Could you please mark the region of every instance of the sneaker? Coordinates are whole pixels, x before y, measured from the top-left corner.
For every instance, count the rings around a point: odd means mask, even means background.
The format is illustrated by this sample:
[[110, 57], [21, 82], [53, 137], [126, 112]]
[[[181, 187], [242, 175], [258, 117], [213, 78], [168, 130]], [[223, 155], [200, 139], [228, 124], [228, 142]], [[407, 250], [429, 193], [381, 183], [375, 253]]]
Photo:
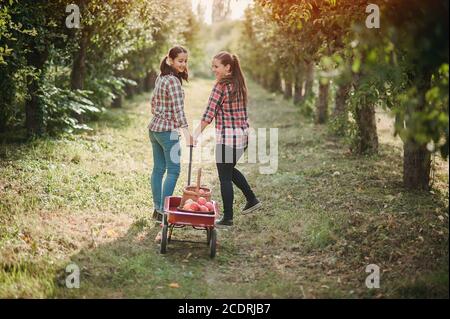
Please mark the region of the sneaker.
[[233, 220], [223, 218], [215, 222], [216, 227], [221, 228], [227, 228], [233, 226]]
[[247, 202], [245, 207], [244, 208], [242, 212], [242, 214], [247, 214], [252, 212], [258, 209], [262, 206], [262, 203], [257, 199], [252, 200], [254, 201]]
[[152, 218], [158, 223], [160, 223], [162, 220], [162, 213], [161, 213], [155, 209], [153, 213]]

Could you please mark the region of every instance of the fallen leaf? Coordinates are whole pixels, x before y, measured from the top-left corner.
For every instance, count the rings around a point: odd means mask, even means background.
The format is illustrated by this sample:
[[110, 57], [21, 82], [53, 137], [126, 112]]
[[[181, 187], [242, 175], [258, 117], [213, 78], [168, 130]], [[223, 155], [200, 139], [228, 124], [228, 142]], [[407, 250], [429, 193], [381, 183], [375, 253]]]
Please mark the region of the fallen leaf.
[[180, 288], [180, 285], [177, 283], [170, 283], [169, 286], [171, 288]]
[[106, 232], [106, 235], [107, 233], [108, 237], [113, 237], [111, 238], [117, 237], [117, 232], [113, 229], [108, 229]]

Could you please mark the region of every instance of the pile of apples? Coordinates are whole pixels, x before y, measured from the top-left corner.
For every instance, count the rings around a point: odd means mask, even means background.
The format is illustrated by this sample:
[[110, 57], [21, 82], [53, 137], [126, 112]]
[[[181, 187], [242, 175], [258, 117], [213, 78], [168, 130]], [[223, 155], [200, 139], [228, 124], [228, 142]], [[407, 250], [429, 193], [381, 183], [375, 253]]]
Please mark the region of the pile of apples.
[[197, 212], [213, 212], [214, 210], [214, 206], [212, 202], [208, 202], [204, 197], [200, 197], [195, 201], [191, 199], [186, 200], [186, 201], [183, 207], [183, 210], [187, 210]]

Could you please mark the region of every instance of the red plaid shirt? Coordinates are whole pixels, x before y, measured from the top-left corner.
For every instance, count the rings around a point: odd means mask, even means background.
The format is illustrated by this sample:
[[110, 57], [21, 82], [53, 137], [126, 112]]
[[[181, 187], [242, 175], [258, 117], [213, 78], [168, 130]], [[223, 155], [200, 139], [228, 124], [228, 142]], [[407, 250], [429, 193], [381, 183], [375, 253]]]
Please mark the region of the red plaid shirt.
[[224, 144], [236, 148], [246, 148], [248, 141], [248, 128], [249, 128], [247, 111], [245, 102], [240, 98], [232, 97], [233, 84], [229, 83], [216, 83], [210, 95], [208, 105], [203, 115], [202, 120], [211, 123], [215, 117], [216, 140], [216, 144]]
[[173, 75], [166, 75], [164, 76], [158, 76], [155, 83], [155, 87], [151, 102], [151, 110], [153, 117], [149, 125], [148, 126], [149, 130], [156, 132], [162, 132], [174, 130], [183, 127], [188, 127], [188, 125], [184, 111], [184, 91], [182, 88], [180, 80]]

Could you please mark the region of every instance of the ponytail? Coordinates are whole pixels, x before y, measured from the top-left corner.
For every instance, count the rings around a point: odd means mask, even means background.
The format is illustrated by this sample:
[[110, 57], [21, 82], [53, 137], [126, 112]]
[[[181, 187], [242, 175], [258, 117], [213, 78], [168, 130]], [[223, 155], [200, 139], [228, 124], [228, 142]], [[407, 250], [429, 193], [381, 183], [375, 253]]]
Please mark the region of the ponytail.
[[247, 104], [247, 88], [245, 78], [242, 71], [240, 64], [239, 58], [234, 54], [232, 54], [232, 58], [234, 63], [232, 71], [232, 76], [234, 80], [236, 89], [237, 95], [244, 100], [245, 104]]
[[219, 53], [213, 58], [220, 60], [223, 65], [230, 65], [231, 72], [231, 76], [223, 79], [221, 82], [229, 83], [233, 83], [233, 90], [232, 94], [235, 98], [242, 99], [246, 105], [248, 100], [247, 97], [247, 90], [246, 81], [241, 68], [239, 59], [237, 55], [228, 53], [228, 52], [223, 51]]
[[168, 75], [170, 74], [175, 76], [179, 79], [182, 84], [183, 80], [183, 79], [187, 81], [189, 76], [188, 73], [188, 69], [181, 73], [177, 72], [173, 67], [169, 65], [168, 60], [168, 58], [174, 59], [181, 53], [188, 53], [186, 49], [183, 47], [179, 46], [175, 46], [169, 50], [169, 52], [162, 60], [160, 66], [161, 76]]

